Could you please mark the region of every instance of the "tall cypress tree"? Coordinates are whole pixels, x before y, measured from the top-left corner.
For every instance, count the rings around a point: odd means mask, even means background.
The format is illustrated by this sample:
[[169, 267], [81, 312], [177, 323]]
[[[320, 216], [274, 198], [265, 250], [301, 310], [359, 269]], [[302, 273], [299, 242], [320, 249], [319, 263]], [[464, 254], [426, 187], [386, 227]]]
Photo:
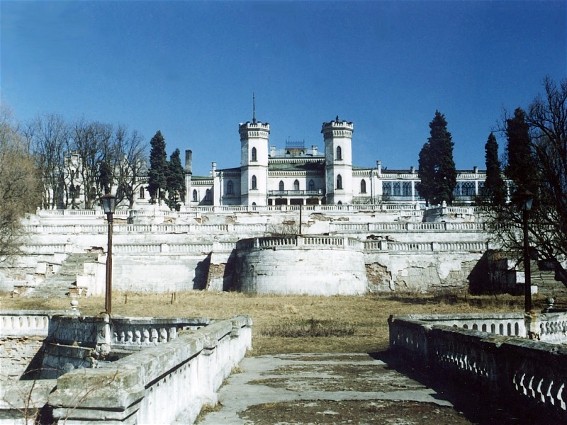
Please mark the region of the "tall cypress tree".
[[512, 196], [514, 202], [522, 202], [521, 196], [527, 191], [531, 192], [533, 196], [536, 196], [538, 188], [538, 172], [535, 165], [536, 163], [529, 132], [529, 126], [526, 122], [526, 117], [525, 113], [521, 108], [517, 108], [514, 112], [514, 116], [506, 120], [507, 152], [507, 164], [505, 168], [505, 174], [515, 184], [515, 190]]
[[427, 206], [430, 202], [434, 191], [434, 182], [435, 168], [431, 150], [431, 146], [429, 142], [426, 142], [423, 146], [419, 154], [418, 166], [419, 170], [418, 172], [420, 180], [417, 184], [416, 188], [420, 196], [425, 199]]
[[498, 157], [498, 144], [493, 133], [491, 132], [485, 145], [486, 175], [484, 190], [485, 200], [495, 206], [501, 206], [505, 204], [506, 198], [506, 188], [504, 180], [502, 177], [501, 163]]
[[430, 124], [430, 136], [420, 153], [420, 167], [419, 174], [421, 182], [418, 186], [418, 191], [428, 204], [439, 205], [445, 202], [450, 205], [454, 198], [453, 193], [456, 186], [456, 180], [457, 174], [453, 157], [453, 145], [451, 133], [447, 129], [447, 122], [444, 115], [437, 110], [433, 119]]
[[174, 210], [179, 210], [179, 202], [185, 202], [185, 174], [181, 163], [180, 154], [180, 150], [176, 149], [170, 156], [170, 160], [168, 164], [167, 185], [168, 198], [167, 203], [170, 209]]
[[150, 156], [150, 167], [148, 173], [148, 190], [151, 197], [151, 200], [154, 204], [156, 201], [161, 202], [164, 198], [167, 185], [167, 161], [165, 140], [159, 130], [158, 130], [150, 142], [151, 147]]

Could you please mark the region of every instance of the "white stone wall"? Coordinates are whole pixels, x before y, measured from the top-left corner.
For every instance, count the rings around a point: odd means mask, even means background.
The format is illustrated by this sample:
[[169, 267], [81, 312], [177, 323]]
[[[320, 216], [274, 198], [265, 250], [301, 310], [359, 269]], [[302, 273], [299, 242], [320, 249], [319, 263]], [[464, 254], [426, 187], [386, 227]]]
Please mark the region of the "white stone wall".
[[359, 295], [366, 292], [367, 283], [362, 252], [339, 249], [301, 249], [263, 249], [246, 252], [241, 255], [238, 274], [241, 291], [246, 293], [275, 294], [285, 295], [292, 294], [321, 295], [325, 296], [334, 295]]

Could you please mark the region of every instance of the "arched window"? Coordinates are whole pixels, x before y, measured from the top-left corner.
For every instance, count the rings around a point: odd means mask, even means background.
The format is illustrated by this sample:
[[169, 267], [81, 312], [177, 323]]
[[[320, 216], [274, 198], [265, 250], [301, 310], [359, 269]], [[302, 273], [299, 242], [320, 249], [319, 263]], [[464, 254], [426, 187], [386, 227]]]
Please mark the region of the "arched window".
[[251, 153], [251, 160], [252, 162], [256, 162], [257, 160], [257, 149], [254, 147], [253, 146]]
[[407, 197], [411, 197], [412, 193], [412, 183], [410, 182], [404, 182], [402, 186], [402, 196]]
[[337, 176], [336, 183], [336, 189], [340, 189], [344, 188], [342, 186], [342, 176], [340, 174]]
[[340, 146], [337, 146], [336, 151], [336, 160], [342, 160], [342, 150]]
[[211, 199], [211, 190], [209, 189], [206, 190], [205, 201], [210, 201]]
[[313, 180], [310, 180], [308, 184], [308, 190], [310, 191], [314, 191], [315, 189], [315, 184]]
[[196, 190], [193, 190], [192, 195], [193, 201], [196, 202], [198, 201], [198, 195]]
[[284, 182], [280, 180], [279, 185], [279, 191], [284, 191]]
[[145, 190], [143, 186], [141, 188], [140, 186], [139, 197], [140, 199], [144, 199], [145, 197]]
[[294, 190], [297, 191], [299, 190], [299, 182], [300, 181], [296, 180], [294, 182]]
[[232, 195], [234, 191], [233, 184], [232, 180], [229, 180], [227, 184], [227, 193], [228, 195]]
[[251, 181], [251, 189], [253, 190], [257, 190], [257, 179], [255, 175], [253, 175]]
[[400, 196], [401, 194], [401, 183], [399, 182], [394, 182], [393, 185], [393, 196]]
[[362, 193], [366, 193], [366, 182], [363, 178], [363, 180], [361, 180], [360, 187], [360, 192]]

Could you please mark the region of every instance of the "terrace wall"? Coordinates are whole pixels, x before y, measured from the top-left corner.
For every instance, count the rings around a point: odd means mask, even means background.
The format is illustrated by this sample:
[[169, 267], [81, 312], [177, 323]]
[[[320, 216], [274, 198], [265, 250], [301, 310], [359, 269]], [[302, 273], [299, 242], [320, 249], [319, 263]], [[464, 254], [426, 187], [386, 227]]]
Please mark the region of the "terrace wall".
[[504, 408], [520, 412], [530, 410], [563, 423], [567, 422], [567, 393], [563, 391], [567, 385], [567, 348], [562, 345], [550, 344], [567, 341], [567, 315], [563, 313], [549, 313], [538, 316], [535, 328], [539, 330], [540, 341], [525, 339], [526, 331], [523, 314], [513, 314], [441, 316], [422, 315], [391, 317], [389, 321], [390, 337], [390, 349], [399, 355], [404, 355], [430, 368], [440, 376], [451, 377], [491, 393]]

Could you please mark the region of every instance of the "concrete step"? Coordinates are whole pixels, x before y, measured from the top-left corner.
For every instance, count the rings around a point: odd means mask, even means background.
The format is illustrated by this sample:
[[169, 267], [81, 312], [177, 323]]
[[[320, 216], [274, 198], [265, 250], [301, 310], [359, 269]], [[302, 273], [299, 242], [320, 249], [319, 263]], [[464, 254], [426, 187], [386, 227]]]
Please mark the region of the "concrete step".
[[98, 258], [98, 253], [73, 253], [68, 256], [61, 265], [59, 272], [47, 277], [45, 281], [40, 285], [35, 287], [29, 294], [38, 297], [43, 297], [47, 298], [56, 297], [60, 298], [68, 295], [69, 288], [73, 286], [76, 281], [77, 276], [83, 273], [85, 263], [90, 262], [96, 262]]

